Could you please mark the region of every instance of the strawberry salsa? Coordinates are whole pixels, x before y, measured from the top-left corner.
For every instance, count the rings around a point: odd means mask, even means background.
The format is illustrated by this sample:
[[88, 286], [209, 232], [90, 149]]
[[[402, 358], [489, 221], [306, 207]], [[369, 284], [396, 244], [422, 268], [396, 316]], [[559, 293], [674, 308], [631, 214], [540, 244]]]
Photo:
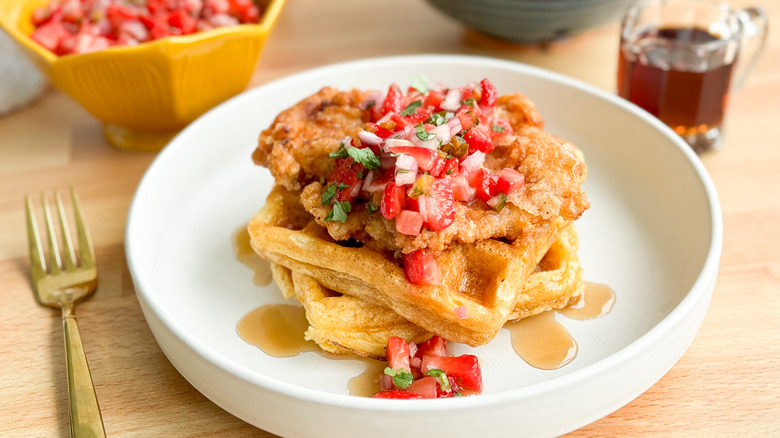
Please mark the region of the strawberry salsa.
[[186, 35], [219, 27], [258, 22], [262, 11], [253, 0], [55, 0], [48, 5], [36, 9], [31, 18], [36, 30], [32, 33], [31, 38], [57, 55], [80, 54], [98, 51], [114, 46], [130, 46], [174, 35]]
[[[329, 156], [335, 160], [336, 168], [330, 177], [322, 195], [322, 204], [332, 206], [325, 220], [345, 222], [355, 202], [365, 202], [368, 212], [381, 214], [386, 220], [395, 220], [396, 232], [406, 235], [418, 235], [424, 229], [435, 231], [446, 229], [456, 220], [456, 202], [481, 205], [499, 212], [505, 207], [508, 195], [521, 188], [525, 181], [525, 176], [511, 167], [492, 172], [483, 166], [486, 156], [494, 149], [494, 140], [514, 133], [508, 121], [495, 117], [498, 94], [494, 85], [487, 79], [458, 88], [429, 88], [426, 79], [418, 76], [404, 94], [396, 83], [390, 86], [386, 95], [379, 95], [363, 104], [370, 115], [370, 122], [364, 124], [355, 138], [342, 139], [340, 149]], [[425, 285], [440, 285], [439, 268], [434, 254], [424, 248], [402, 255], [406, 277], [411, 283]]]
[[387, 344], [386, 355], [388, 363], [380, 380], [381, 390], [372, 397], [376, 398], [405, 399], [446, 398], [463, 396], [464, 392], [475, 393], [481, 392], [483, 387], [481, 369], [476, 356], [466, 354], [454, 357], [449, 354], [446, 340], [438, 336], [434, 336], [418, 346], [412, 342], [408, 343], [399, 337], [390, 337]]

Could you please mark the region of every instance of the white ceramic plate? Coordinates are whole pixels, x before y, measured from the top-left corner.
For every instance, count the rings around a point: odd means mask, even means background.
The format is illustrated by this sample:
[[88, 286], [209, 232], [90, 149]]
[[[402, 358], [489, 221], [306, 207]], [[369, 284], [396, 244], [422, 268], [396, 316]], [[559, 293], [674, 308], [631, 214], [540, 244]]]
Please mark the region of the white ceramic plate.
[[[305, 72], [253, 89], [215, 108], [188, 127], [161, 152], [141, 182], [130, 211], [126, 239], [127, 258], [146, 319], [165, 354], [189, 382], [223, 409], [252, 424], [282, 436], [404, 436], [412, 431], [420, 436], [472, 437], [476, 431], [485, 436], [551, 436], [574, 430], [611, 413], [646, 390], [665, 374], [682, 355], [697, 332], [710, 301], [721, 250], [722, 221], [715, 189], [698, 159], [674, 133], [642, 111], [613, 96], [561, 75], [516, 63], [474, 57], [430, 55], [373, 59], [336, 65]], [[579, 344], [579, 356], [570, 364], [554, 372], [531, 368], [513, 352], [505, 329], [491, 344], [468, 351], [481, 358], [486, 389], [481, 396], [453, 399], [413, 401], [371, 399], [348, 396], [347, 380], [363, 371], [358, 361], [331, 361], [311, 352], [285, 359], [271, 357], [239, 338], [235, 327], [245, 314], [265, 304], [282, 302], [275, 286], [259, 287], [253, 283], [253, 272], [235, 258], [232, 237], [261, 207], [273, 181], [268, 172], [250, 161], [259, 132], [270, 124], [277, 113], [325, 86], [385, 89], [392, 81], [406, 86], [418, 74], [454, 87], [489, 77], [501, 94], [522, 92], [536, 103], [550, 131], [579, 145], [590, 167], [586, 188], [593, 207], [578, 222], [581, 239], [581, 258], [586, 280], [610, 285], [617, 293], [616, 305], [610, 315], [592, 321], [561, 320]]]

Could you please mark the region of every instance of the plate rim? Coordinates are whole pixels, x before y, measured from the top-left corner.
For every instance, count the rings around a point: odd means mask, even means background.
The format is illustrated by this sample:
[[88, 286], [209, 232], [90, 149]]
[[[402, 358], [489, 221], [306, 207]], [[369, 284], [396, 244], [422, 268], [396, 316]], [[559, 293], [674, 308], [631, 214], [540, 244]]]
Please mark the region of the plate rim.
[[[698, 157], [677, 134], [653, 116], [631, 103], [583, 81], [552, 71], [519, 62], [473, 55], [416, 54], [368, 58], [336, 63], [305, 70], [273, 80], [246, 91], [214, 107], [184, 129], [160, 152], [147, 169], [138, 185], [128, 212], [125, 236], [125, 255], [136, 292], [154, 314], [177, 338], [198, 355], [220, 369], [249, 383], [296, 399], [353, 409], [385, 412], [455, 410], [476, 406], [483, 407], [530, 399], [582, 381], [628, 361], [643, 351], [655, 340], [667, 334], [698, 306], [701, 298], [711, 292], [711, 286], [717, 275], [722, 247], [723, 224], [719, 200], [712, 180]], [[176, 320], [171, 318], [150, 291], [155, 289], [135, 264], [135, 241], [137, 217], [149, 192], [150, 181], [161, 167], [182, 147], [186, 138], [203, 123], [272, 89], [341, 70], [375, 68], [390, 64], [465, 64], [484, 65], [524, 73], [575, 88], [631, 113], [657, 129], [683, 153], [702, 185], [709, 205], [710, 227], [709, 246], [704, 263], [693, 284], [679, 303], [660, 321], [628, 345], [606, 357], [575, 371], [555, 378], [523, 387], [496, 393], [445, 401], [439, 400], [410, 401], [373, 399], [325, 392], [281, 381], [250, 370], [217, 353], [203, 342], [191, 337]]]

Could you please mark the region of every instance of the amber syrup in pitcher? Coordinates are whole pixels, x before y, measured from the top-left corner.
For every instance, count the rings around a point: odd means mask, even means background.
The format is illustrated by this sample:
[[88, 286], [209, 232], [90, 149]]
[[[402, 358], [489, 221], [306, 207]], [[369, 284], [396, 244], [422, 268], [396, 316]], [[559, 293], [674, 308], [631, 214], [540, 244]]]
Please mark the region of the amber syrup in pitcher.
[[698, 51], [690, 46], [719, 41], [718, 37], [704, 30], [696, 28], [661, 28], [644, 32], [629, 44], [624, 44], [620, 51], [618, 70], [618, 94], [636, 104], [661, 120], [683, 137], [702, 136], [714, 130], [719, 131], [723, 122], [734, 61], [724, 62], [726, 46], [717, 49]]

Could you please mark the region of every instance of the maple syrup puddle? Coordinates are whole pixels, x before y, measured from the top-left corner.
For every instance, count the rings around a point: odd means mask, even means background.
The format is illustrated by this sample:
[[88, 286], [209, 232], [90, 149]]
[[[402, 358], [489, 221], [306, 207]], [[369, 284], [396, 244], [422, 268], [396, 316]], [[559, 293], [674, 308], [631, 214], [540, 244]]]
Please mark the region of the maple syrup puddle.
[[579, 320], [594, 319], [605, 315], [611, 311], [615, 301], [614, 291], [609, 286], [590, 282], [586, 282], [585, 289], [577, 301], [562, 309], [548, 311], [517, 321], [508, 323], [503, 326], [509, 330], [512, 345], [517, 355], [530, 365], [543, 370], [552, 370], [557, 369], [571, 362], [576, 357], [578, 350], [578, 345], [566, 328], [555, 319], [555, 314], [560, 314], [569, 318]]
[[255, 275], [253, 280], [256, 285], [261, 286], [266, 286], [270, 284], [272, 280], [272, 275], [270, 262], [259, 257], [254, 251], [251, 245], [251, 238], [245, 225], [235, 232], [233, 238], [236, 251], [236, 256], [239, 261], [254, 271]]
[[284, 304], [269, 304], [256, 309], [247, 314], [239, 321], [237, 329], [239, 336], [246, 342], [259, 348], [270, 356], [281, 358], [293, 357], [305, 352], [315, 352], [329, 359], [338, 360], [356, 360], [364, 364], [364, 372], [350, 379], [347, 384], [350, 395], [356, 396], [369, 397], [380, 391], [380, 378], [386, 365], [384, 361], [350, 355], [337, 355], [324, 351], [313, 341], [305, 341], [305, 332], [309, 327], [304, 308], [298, 305]]

